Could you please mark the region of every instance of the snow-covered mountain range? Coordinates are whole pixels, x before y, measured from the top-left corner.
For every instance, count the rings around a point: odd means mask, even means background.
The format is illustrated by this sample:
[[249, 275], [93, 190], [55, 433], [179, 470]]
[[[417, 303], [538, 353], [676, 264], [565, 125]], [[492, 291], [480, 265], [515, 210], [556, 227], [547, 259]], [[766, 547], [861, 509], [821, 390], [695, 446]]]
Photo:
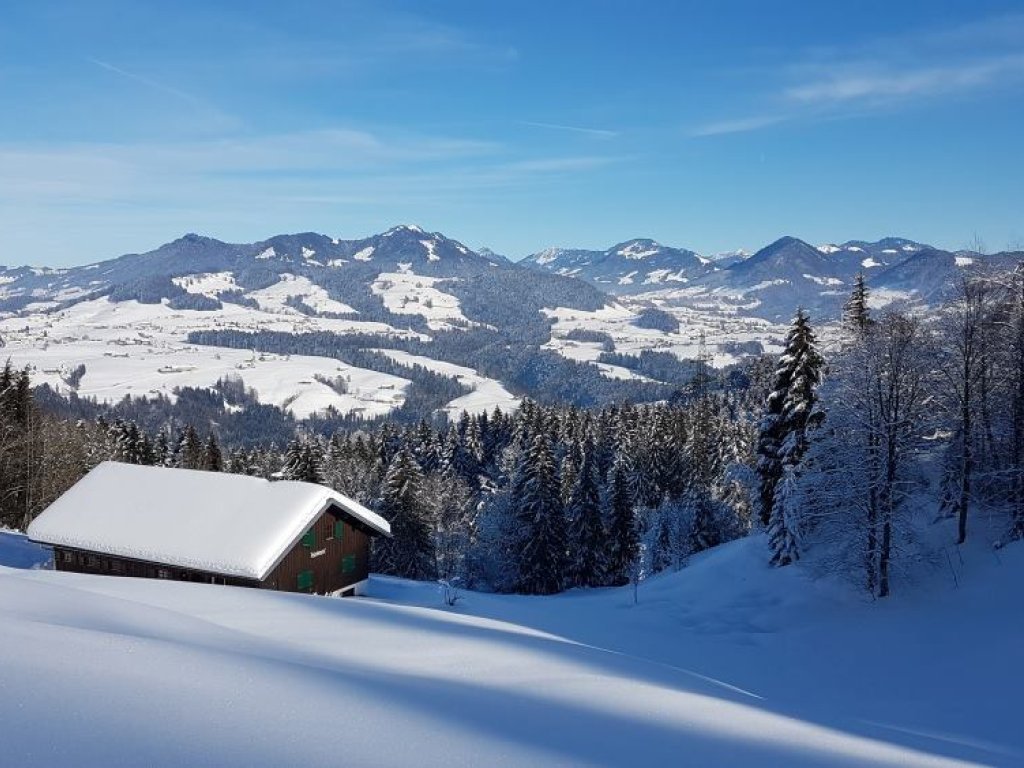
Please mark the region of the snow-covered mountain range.
[[527, 257], [522, 263], [528, 267], [583, 279], [611, 294], [641, 296], [664, 303], [686, 299], [711, 309], [718, 303], [723, 307], [772, 320], [786, 318], [800, 305], [818, 315], [834, 316], [857, 274], [862, 272], [879, 299], [932, 301], [951, 285], [957, 270], [981, 260], [1007, 265], [1021, 260], [1021, 253], [1005, 253], [987, 256], [964, 251], [950, 252], [904, 238], [890, 237], [872, 242], [857, 240], [816, 246], [786, 235], [749, 256], [742, 251], [709, 258], [688, 249], [665, 246], [648, 239], [631, 240], [602, 251], [550, 248]]
[[[284, 235], [240, 245], [190, 233], [154, 250], [70, 268], [0, 267], [0, 341], [16, 365], [31, 365], [36, 382], [112, 404], [130, 396], [174, 398], [180, 387], [207, 387], [227, 376], [241, 377], [260, 399], [301, 419], [327, 410], [359, 417], [383, 416], [415, 405], [448, 411], [514, 407], [522, 395], [588, 404], [626, 399], [637, 401], [664, 399], [689, 378], [683, 361], [695, 359], [703, 342], [713, 365], [725, 367], [748, 355], [777, 351], [792, 312], [801, 305], [820, 323], [836, 317], [857, 273], [865, 274], [876, 307], [895, 302], [932, 302], [943, 296], [963, 269], [985, 262], [1008, 267], [1024, 259], [1024, 254], [949, 252], [903, 238], [815, 245], [787, 236], [750, 255], [741, 252], [712, 257], [638, 238], [604, 250], [548, 249], [515, 263], [486, 249], [474, 250], [454, 239], [410, 224], [368, 237], [350, 240], [314, 233]], [[440, 390], [431, 375], [449, 381], [449, 398], [437, 402]], [[667, 354], [657, 366], [640, 364], [643, 353]]]

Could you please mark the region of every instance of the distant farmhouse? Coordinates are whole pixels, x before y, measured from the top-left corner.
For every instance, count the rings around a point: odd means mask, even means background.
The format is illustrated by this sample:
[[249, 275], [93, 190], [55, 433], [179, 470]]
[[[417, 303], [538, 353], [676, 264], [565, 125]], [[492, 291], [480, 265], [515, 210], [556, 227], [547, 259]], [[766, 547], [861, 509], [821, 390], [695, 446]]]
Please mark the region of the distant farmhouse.
[[391, 534], [387, 521], [353, 500], [317, 484], [287, 481], [275, 482], [240, 475], [102, 462], [29, 524], [28, 537], [53, 549], [56, 570], [242, 586], [284, 591], [350, 595], [359, 593], [367, 580], [370, 537]]

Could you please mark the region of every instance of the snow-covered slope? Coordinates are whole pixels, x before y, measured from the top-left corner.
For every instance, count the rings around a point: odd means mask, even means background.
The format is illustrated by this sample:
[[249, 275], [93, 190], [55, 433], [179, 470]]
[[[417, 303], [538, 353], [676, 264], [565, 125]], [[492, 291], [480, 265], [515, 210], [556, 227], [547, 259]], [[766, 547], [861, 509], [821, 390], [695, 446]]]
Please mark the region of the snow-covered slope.
[[[933, 587], [879, 604], [864, 603], [841, 589], [810, 582], [799, 568], [771, 569], [764, 565], [764, 541], [753, 537], [695, 557], [688, 569], [644, 583], [635, 607], [629, 587], [536, 598], [469, 594], [456, 610], [443, 610], [431, 585], [374, 578], [370, 587], [377, 600], [346, 600], [222, 587], [0, 568], [0, 735], [5, 763], [135, 766], [531, 765], [928, 766], [1024, 764], [1024, 740], [1015, 707], [1024, 679], [1017, 659], [1024, 618], [1019, 586], [1024, 577], [1024, 547], [1014, 544], [999, 553], [968, 551], [959, 589]], [[25, 549], [4, 544], [0, 553]]]
[[[403, 403], [408, 380], [321, 357], [259, 353], [245, 350], [187, 344], [189, 331], [220, 329], [245, 331], [272, 330], [294, 333], [321, 331], [383, 335], [409, 335], [382, 323], [311, 317], [267, 299], [276, 311], [259, 310], [228, 303], [216, 311], [175, 310], [165, 304], [142, 304], [135, 301], [115, 302], [102, 298], [79, 303], [61, 311], [0, 320], [0, 334], [7, 343], [3, 353], [18, 367], [30, 366], [34, 384], [48, 383], [59, 391], [75, 390], [79, 395], [114, 404], [126, 396], [136, 397], [162, 395], [174, 399], [176, 387], [211, 387], [222, 377], [240, 377], [246, 386], [255, 390], [261, 402], [279, 406], [301, 419], [332, 406], [340, 412], [371, 416], [388, 413]], [[81, 364], [86, 372], [76, 384], [71, 374]], [[344, 392], [326, 382], [345, 380]]]

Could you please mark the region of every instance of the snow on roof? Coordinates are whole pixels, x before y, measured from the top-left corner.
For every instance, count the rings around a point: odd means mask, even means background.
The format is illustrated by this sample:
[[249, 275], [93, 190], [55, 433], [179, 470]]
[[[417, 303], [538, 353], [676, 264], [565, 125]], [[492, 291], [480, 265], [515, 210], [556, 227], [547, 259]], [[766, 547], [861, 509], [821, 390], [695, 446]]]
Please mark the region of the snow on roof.
[[29, 524], [28, 536], [37, 542], [233, 576], [263, 580], [326, 508], [333, 505], [380, 534], [390, 535], [390, 526], [383, 518], [354, 501], [326, 487], [310, 483], [289, 481], [272, 482], [243, 475], [102, 462]]

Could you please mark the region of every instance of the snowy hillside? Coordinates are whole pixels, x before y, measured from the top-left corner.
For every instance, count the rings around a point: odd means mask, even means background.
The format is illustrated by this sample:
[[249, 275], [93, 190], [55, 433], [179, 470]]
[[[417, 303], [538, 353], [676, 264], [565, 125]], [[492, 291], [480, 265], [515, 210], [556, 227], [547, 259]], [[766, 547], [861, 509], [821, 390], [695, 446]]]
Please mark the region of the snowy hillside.
[[[756, 536], [704, 553], [679, 573], [659, 576], [641, 586], [638, 606], [627, 587], [536, 598], [468, 594], [455, 610], [442, 608], [432, 585], [374, 578], [371, 599], [347, 600], [223, 587], [0, 568], [0, 688], [0, 727], [5, 765], [277, 766], [282, 765], [692, 765], [769, 766], [872, 765], [1024, 765], [1024, 740], [1014, 705], [1024, 681], [1015, 659], [1024, 625], [1019, 585], [1024, 579], [1024, 548], [966, 550], [957, 591], [936, 573], [929, 596], [913, 591], [883, 604], [867, 604], [839, 587], [809, 581], [799, 568], [771, 569], [764, 564], [764, 542]], [[40, 560], [22, 538], [0, 533], [0, 559], [24, 568]]]
[[[86, 301], [57, 312], [0, 320], [0, 334], [6, 341], [5, 353], [16, 367], [30, 366], [34, 382], [113, 404], [127, 396], [167, 396], [173, 400], [175, 387], [210, 387], [223, 377], [240, 377], [246, 386], [255, 390], [261, 402], [279, 406], [301, 419], [331, 406], [344, 413], [354, 411], [370, 416], [388, 413], [403, 403], [406, 379], [355, 367], [324, 357], [274, 355], [244, 350], [187, 344], [187, 334], [193, 330], [225, 329], [240, 330], [279, 330], [296, 333], [324, 330], [340, 333], [359, 332], [384, 336], [409, 335], [382, 323], [310, 317], [282, 305], [263, 292], [260, 310], [228, 303], [216, 311], [175, 310], [165, 304], [143, 304], [136, 301], [112, 302], [107, 298]], [[338, 379], [347, 383], [343, 393], [325, 382]], [[73, 369], [84, 365], [84, 374], [76, 382]], [[190, 289], [205, 283], [192, 283]]]

